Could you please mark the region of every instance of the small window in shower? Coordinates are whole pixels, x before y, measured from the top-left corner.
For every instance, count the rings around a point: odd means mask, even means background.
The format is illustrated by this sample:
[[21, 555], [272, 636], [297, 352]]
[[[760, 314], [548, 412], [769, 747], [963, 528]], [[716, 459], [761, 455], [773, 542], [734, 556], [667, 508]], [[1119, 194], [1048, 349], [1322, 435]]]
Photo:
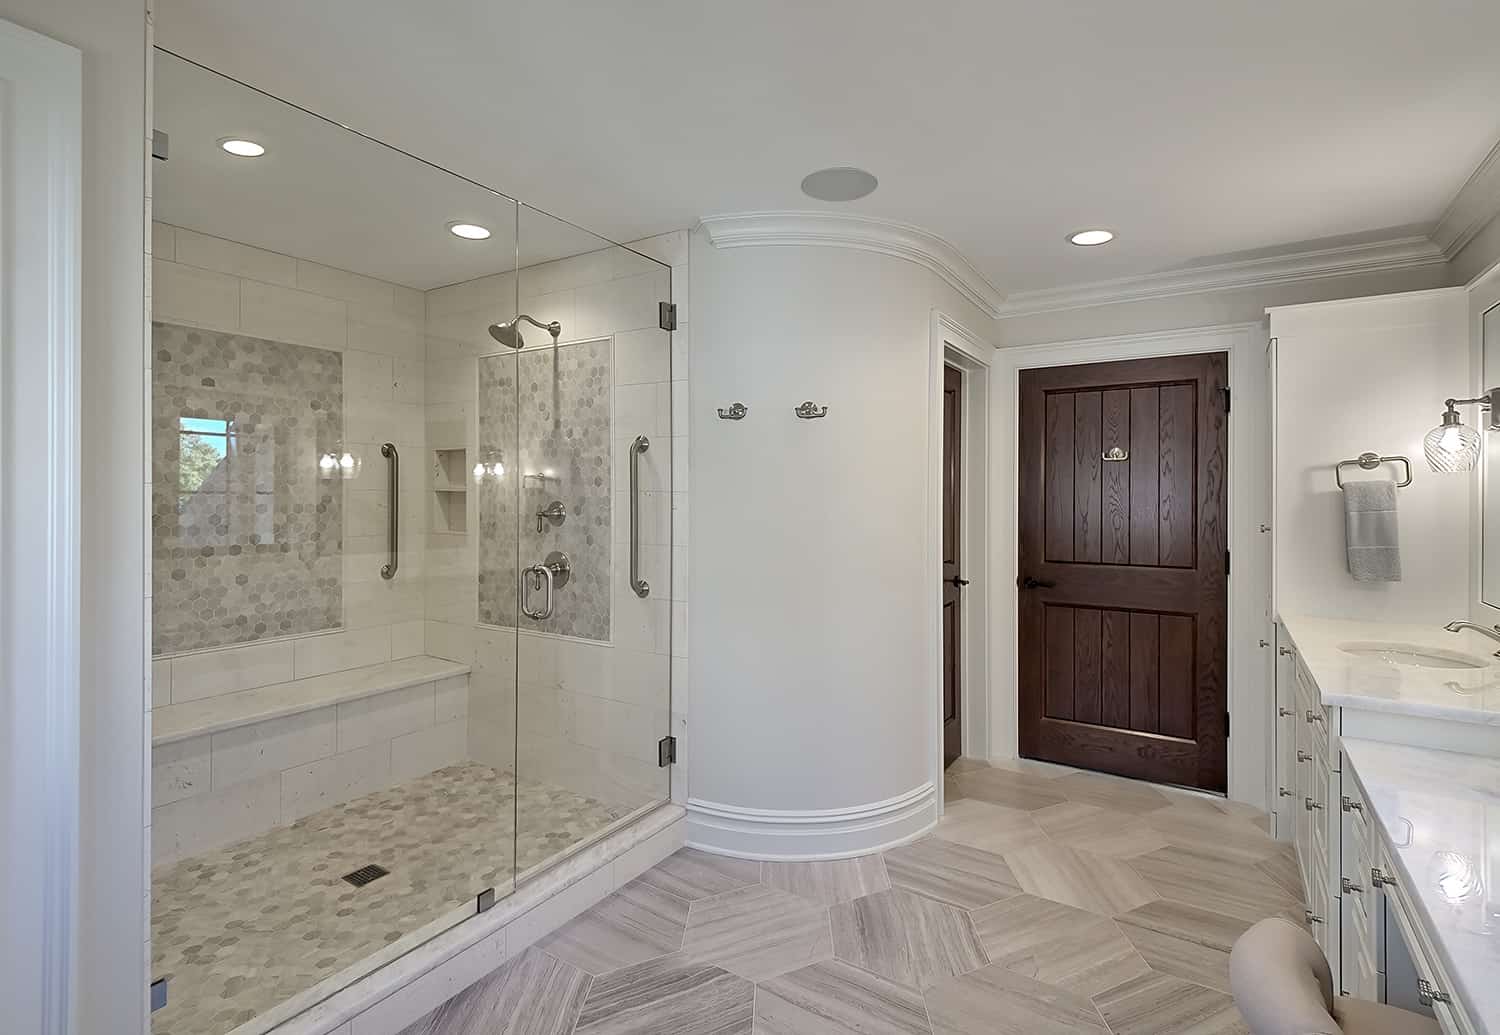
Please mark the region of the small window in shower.
[[241, 449], [241, 436], [233, 419], [183, 417], [178, 420], [178, 516], [185, 537], [201, 545], [227, 540], [232, 534], [248, 530], [257, 542], [271, 542], [274, 538], [274, 480], [261, 477], [260, 467], [271, 465], [270, 441], [251, 451]]

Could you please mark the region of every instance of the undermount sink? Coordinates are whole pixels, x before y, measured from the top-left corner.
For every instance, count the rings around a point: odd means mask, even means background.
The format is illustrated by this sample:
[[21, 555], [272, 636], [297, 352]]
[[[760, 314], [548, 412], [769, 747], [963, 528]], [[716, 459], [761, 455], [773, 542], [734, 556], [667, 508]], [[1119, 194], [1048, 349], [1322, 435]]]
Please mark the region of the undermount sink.
[[1460, 652], [1408, 643], [1374, 642], [1349, 642], [1338, 645], [1341, 651], [1352, 656], [1368, 658], [1391, 665], [1448, 670], [1470, 670], [1488, 668], [1496, 662]]

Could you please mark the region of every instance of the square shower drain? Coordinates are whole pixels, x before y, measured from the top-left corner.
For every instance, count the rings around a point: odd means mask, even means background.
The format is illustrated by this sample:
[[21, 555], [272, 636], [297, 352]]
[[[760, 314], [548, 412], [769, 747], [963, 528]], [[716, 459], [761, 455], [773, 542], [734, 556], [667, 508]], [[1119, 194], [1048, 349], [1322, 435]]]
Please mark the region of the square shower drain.
[[389, 871], [377, 864], [371, 863], [343, 876], [342, 880], [356, 887], [363, 887], [384, 876], [388, 875]]

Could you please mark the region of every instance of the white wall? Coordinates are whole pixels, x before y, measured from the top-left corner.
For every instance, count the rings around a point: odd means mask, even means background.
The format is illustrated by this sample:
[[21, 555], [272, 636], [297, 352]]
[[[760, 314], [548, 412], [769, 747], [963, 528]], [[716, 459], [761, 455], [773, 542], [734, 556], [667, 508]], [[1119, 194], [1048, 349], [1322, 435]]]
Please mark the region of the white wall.
[[[1274, 553], [1277, 612], [1381, 621], [1441, 621], [1469, 614], [1470, 477], [1431, 473], [1422, 456], [1422, 437], [1439, 422], [1445, 397], [1465, 395], [1471, 380], [1468, 301], [1463, 288], [1449, 289], [1272, 310], [1270, 331], [1277, 339]], [[1411, 457], [1414, 484], [1398, 492], [1403, 578], [1400, 583], [1356, 583], [1347, 572], [1342, 499], [1334, 480], [1334, 463], [1366, 451]], [[1471, 407], [1463, 412], [1467, 423], [1475, 418]], [[1356, 468], [1353, 477], [1369, 477]]]
[[[929, 572], [926, 562], [930, 319], [935, 306], [971, 327], [983, 330], [989, 321], [924, 267], [885, 255], [827, 247], [714, 247], [701, 231], [693, 236], [692, 500], [689, 594], [694, 603], [691, 696], [690, 840], [709, 846], [750, 852], [749, 841], [715, 829], [703, 810], [730, 810], [740, 825], [789, 813], [863, 808], [931, 786], [935, 742]], [[824, 419], [798, 420], [792, 409], [806, 399], [830, 407]], [[744, 401], [750, 414], [739, 422], [719, 421], [715, 409]], [[788, 839], [770, 839], [760, 850], [785, 852]], [[860, 838], [891, 837], [878, 822]]]
[[146, 478], [144, 434], [145, 313], [144, 309], [146, 118], [146, 29], [144, 5], [136, 0], [2, 0], [0, 16], [81, 49], [84, 87], [82, 406], [82, 581], [80, 902], [74, 1031], [88, 1035], [130, 1035], [144, 1030], [145, 972], [145, 738], [148, 698], [142, 633], [146, 620]]

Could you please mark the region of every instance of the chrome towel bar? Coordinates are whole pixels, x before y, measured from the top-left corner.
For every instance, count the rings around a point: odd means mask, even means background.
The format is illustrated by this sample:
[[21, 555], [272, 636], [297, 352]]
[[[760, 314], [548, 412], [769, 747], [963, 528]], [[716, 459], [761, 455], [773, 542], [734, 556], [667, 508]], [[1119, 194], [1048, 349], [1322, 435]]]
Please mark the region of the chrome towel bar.
[[1412, 469], [1410, 459], [1404, 456], [1382, 456], [1372, 452], [1364, 452], [1354, 459], [1348, 459], [1338, 462], [1335, 468], [1336, 482], [1339, 488], [1343, 489], [1342, 471], [1345, 467], [1356, 466], [1364, 470], [1373, 470], [1385, 463], [1404, 465], [1404, 478], [1397, 481], [1397, 487], [1408, 487], [1412, 482]]

